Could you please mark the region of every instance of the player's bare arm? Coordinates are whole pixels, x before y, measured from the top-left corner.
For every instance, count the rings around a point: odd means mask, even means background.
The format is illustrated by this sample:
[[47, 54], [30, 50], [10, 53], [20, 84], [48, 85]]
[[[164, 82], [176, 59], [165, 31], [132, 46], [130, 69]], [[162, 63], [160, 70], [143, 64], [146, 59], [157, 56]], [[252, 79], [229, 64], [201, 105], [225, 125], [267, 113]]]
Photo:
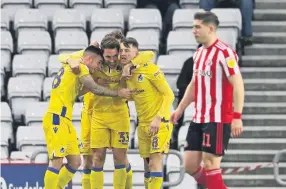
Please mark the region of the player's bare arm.
[[[237, 112], [241, 114], [243, 110], [244, 98], [244, 84], [241, 73], [239, 73], [229, 77], [229, 80], [233, 87], [233, 96], [234, 106], [234, 110], [235, 114]], [[243, 126], [242, 119], [234, 116], [231, 127], [232, 132], [232, 137], [236, 137], [240, 136], [243, 130]]]
[[111, 90], [107, 88], [103, 87], [96, 83], [94, 81], [91, 75], [86, 75], [81, 77], [80, 76], [80, 81], [83, 85], [85, 87], [91, 92], [95, 94], [96, 95], [102, 96], [106, 96], [117, 97], [117, 96], [125, 98], [130, 98], [131, 94], [131, 90], [129, 89], [121, 89], [117, 91]]
[[171, 117], [171, 121], [173, 124], [177, 124], [177, 122], [180, 118], [185, 110], [194, 100], [194, 80], [192, 79], [187, 88], [183, 98], [177, 108], [172, 114]]
[[[159, 92], [161, 95], [163, 99], [163, 101], [161, 106], [156, 116], [150, 125], [150, 134], [152, 135], [156, 135], [158, 132], [160, 127], [161, 119], [163, 119], [165, 113], [170, 111], [170, 108], [172, 105], [175, 97], [173, 92], [169, 85], [165, 79], [161, 79], [159, 80], [150, 80], [151, 82]], [[160, 74], [163, 74], [159, 72], [157, 72]]]

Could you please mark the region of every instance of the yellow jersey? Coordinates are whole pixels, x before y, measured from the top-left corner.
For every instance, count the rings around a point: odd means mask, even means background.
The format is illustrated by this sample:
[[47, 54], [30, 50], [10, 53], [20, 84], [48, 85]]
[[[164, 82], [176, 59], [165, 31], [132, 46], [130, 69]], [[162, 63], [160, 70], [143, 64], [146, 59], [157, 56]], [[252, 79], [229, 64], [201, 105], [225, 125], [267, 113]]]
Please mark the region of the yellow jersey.
[[88, 114], [91, 115], [93, 110], [93, 104], [95, 97], [95, 95], [93, 93], [90, 92], [86, 93], [83, 97], [83, 108], [82, 110], [83, 112]]
[[[93, 104], [94, 112], [109, 112], [113, 113], [115, 112], [120, 113], [125, 111], [129, 111], [126, 103], [126, 99], [124, 99], [120, 97], [115, 97], [99, 96], [95, 95], [94, 101]], [[120, 85], [121, 81], [122, 71], [121, 67], [117, 67], [116, 69], [111, 69], [107, 66], [103, 66], [101, 71], [95, 72], [93, 74], [93, 78], [98, 79], [102, 79], [107, 80], [108, 84], [107, 87], [113, 90], [117, 90], [123, 87]]]
[[67, 64], [63, 64], [62, 68], [59, 71], [57, 75], [56, 75], [52, 84], [52, 88], [50, 96], [50, 100], [48, 110], [48, 112], [60, 115], [60, 116], [65, 117], [71, 120], [72, 120], [73, 105], [74, 105], [77, 95], [78, 97], [79, 92], [82, 88], [82, 85], [79, 80], [80, 77], [84, 76], [89, 74], [89, 71], [87, 67], [83, 64], [80, 65], [80, 73], [77, 75], [75, 75]]
[[133, 89], [134, 93], [132, 97], [134, 99], [137, 113], [138, 117], [140, 123], [150, 123], [156, 116], [160, 116], [162, 119], [169, 120], [171, 115], [170, 109], [172, 105], [174, 99], [174, 95], [170, 87], [165, 79], [164, 75], [161, 71], [158, 66], [150, 62], [145, 63], [141, 64], [132, 63], [137, 66], [132, 72], [132, 78], [126, 81], [128, 88]]

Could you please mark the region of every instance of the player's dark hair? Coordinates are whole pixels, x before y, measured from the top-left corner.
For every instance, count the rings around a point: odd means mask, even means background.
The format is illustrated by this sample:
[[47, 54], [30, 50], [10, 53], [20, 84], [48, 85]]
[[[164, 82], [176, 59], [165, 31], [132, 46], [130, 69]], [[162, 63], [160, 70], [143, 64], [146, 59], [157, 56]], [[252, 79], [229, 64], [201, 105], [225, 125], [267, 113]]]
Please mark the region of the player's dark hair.
[[88, 46], [84, 51], [84, 53], [90, 53], [95, 54], [101, 56], [104, 61], [103, 53], [102, 50], [98, 47], [96, 47], [92, 45]]
[[104, 49], [117, 49], [119, 52], [120, 46], [120, 44], [116, 38], [109, 36], [105, 37], [104, 37], [101, 42], [101, 48], [104, 52]]
[[118, 40], [121, 41], [125, 38], [125, 37], [122, 32], [118, 30], [115, 30], [110, 33], [106, 34], [104, 38], [107, 37], [113, 37]]
[[202, 23], [208, 24], [212, 24], [216, 26], [217, 28], [219, 25], [219, 21], [217, 15], [212, 12], [208, 11], [204, 11], [206, 12], [198, 12], [194, 15], [194, 19], [197, 20], [202, 20]]
[[131, 45], [134, 47], [138, 48], [139, 46], [138, 42], [135, 38], [129, 37], [124, 39], [123, 39], [121, 43], [125, 46], [125, 47], [130, 48], [130, 44]]

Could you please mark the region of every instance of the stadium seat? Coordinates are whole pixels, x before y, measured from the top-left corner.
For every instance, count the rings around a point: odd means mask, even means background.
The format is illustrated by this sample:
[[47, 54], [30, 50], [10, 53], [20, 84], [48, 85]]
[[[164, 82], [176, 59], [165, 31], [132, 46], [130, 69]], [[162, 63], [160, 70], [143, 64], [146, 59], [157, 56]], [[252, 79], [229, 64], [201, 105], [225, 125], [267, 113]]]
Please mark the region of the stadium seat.
[[10, 20], [9, 13], [8, 11], [10, 10], [2, 9], [1, 10], [1, 30], [4, 31], [2, 30], [6, 31], [5, 30], [9, 31], [10, 29]]
[[210, 11], [214, 13], [217, 15], [220, 22], [218, 31], [219, 30], [223, 30], [229, 33], [228, 35], [232, 35], [233, 38], [237, 39], [238, 36], [240, 36], [240, 32], [242, 27], [242, 20], [241, 13], [239, 9], [220, 9], [216, 8], [218, 9], [213, 9]]
[[128, 25], [128, 29], [131, 31], [139, 30], [150, 31], [156, 31], [158, 34], [158, 40], [160, 36], [160, 32], [162, 29], [162, 17], [159, 10], [157, 9], [132, 9], [130, 12]]
[[62, 53], [66, 52], [67, 53], [73, 52], [87, 47], [89, 43], [88, 41], [87, 34], [83, 31], [78, 31], [74, 30], [76, 31], [58, 31], [55, 38], [55, 53], [59, 54]]
[[181, 8], [186, 9], [190, 9], [199, 8], [199, 0], [180, 0], [180, 4]]
[[77, 31], [75, 30], [82, 31], [86, 31], [86, 21], [85, 17], [83, 13], [77, 10], [73, 9], [60, 9], [56, 11], [53, 17], [53, 21], [52, 28], [54, 32], [55, 36], [58, 31]]
[[5, 10], [9, 18], [9, 20], [13, 20], [16, 12], [21, 9], [31, 8], [33, 3], [33, 0], [1, 0], [1, 13], [4, 9]]
[[13, 122], [11, 110], [7, 102], [1, 102], [1, 124], [0, 128], [2, 133], [2, 129], [5, 129], [5, 135], [7, 135], [3, 138], [1, 139], [12, 139], [10, 140], [14, 141], [13, 132]]
[[73, 108], [72, 121], [74, 125], [80, 125], [81, 121], [81, 112], [83, 107], [83, 103], [78, 102], [74, 104]]
[[18, 43], [17, 52], [23, 54], [43, 54], [47, 56], [48, 57], [51, 52], [52, 46], [50, 34], [46, 31], [31, 31], [33, 32], [27, 31], [21, 31], [20, 33], [19, 31]]
[[2, 121], [1, 124], [1, 138], [0, 142], [1, 146], [1, 163], [3, 158], [4, 159], [5, 159], [9, 157], [9, 149], [8, 151], [9, 145], [9, 139], [12, 133], [11, 134], [11, 129], [7, 128], [9, 127], [3, 127], [2, 125]]
[[162, 55], [158, 57], [157, 64], [160, 68], [165, 74], [180, 74], [182, 68], [184, 63], [190, 56], [186, 55], [185, 56], [179, 55]]
[[58, 55], [50, 55], [48, 62], [48, 75], [49, 77], [53, 77], [57, 74], [60, 69], [62, 65], [59, 61], [58, 59]]
[[134, 148], [137, 149], [139, 148], [138, 139], [138, 127], [136, 127], [134, 137]]
[[40, 11], [44, 13], [47, 17], [49, 21], [52, 21], [53, 17], [53, 16], [58, 9], [63, 9], [68, 7], [68, 0], [34, 0], [34, 4], [35, 8], [40, 9]]
[[165, 78], [168, 83], [169, 84], [171, 88], [174, 93], [175, 96], [178, 96], [178, 92], [177, 85], [176, 86], [177, 80], [179, 75], [177, 74], [165, 74]]
[[191, 29], [192, 30], [194, 18], [194, 14], [197, 12], [204, 11], [201, 9], [177, 9], [174, 13], [173, 17], [172, 26], [174, 31], [186, 31], [186, 30], [191, 33], [192, 33]]
[[124, 19], [123, 15], [122, 10], [118, 9], [97, 9], [92, 13], [91, 22], [91, 31], [100, 30], [106, 31], [106, 29], [111, 30], [109, 29], [124, 31]]
[[189, 124], [193, 119], [194, 114], [194, 110], [195, 106], [194, 108], [194, 103], [192, 103], [186, 108], [184, 116], [184, 124]]
[[50, 97], [50, 93], [52, 88], [52, 84], [54, 79], [54, 77], [46, 77], [44, 81], [43, 88], [43, 100], [45, 101], [49, 101]]
[[185, 142], [186, 142], [186, 138], [188, 131], [189, 127], [189, 123], [188, 123], [186, 124], [185, 124], [182, 126], [181, 127], [179, 130], [178, 139], [178, 149], [180, 149], [184, 148]]
[[31, 78], [21, 77], [12, 77], [9, 79], [8, 86], [8, 99], [10, 103], [14, 117], [15, 122], [16, 121], [21, 121], [22, 116], [24, 116], [25, 110], [28, 104], [32, 102], [36, 102], [40, 101], [41, 97], [42, 81]]
[[236, 48], [237, 36], [231, 35], [235, 33], [232, 33], [226, 30], [222, 29], [219, 28], [217, 31], [217, 35], [220, 40], [231, 47], [234, 51]]
[[[173, 187], [169, 187], [169, 189], [180, 189], [184, 188], [193, 189], [197, 189], [197, 183], [192, 176], [191, 176], [187, 173], [185, 173], [183, 181], [178, 185]], [[173, 173], [169, 173], [168, 177], [170, 181], [174, 181], [173, 182], [178, 179], [179, 175], [179, 173], [175, 172], [171, 172]]]
[[3, 64], [5, 69], [5, 71], [11, 71], [11, 63], [10, 65], [11, 59], [11, 53], [13, 53], [13, 41], [11, 33], [8, 31], [2, 31], [1, 34], [1, 64]]
[[106, 30], [103, 31], [101, 30], [97, 30], [93, 31], [90, 38], [90, 42], [94, 42], [97, 41], [98, 43], [102, 43], [101, 42], [105, 35], [113, 31], [113, 29], [110, 29]]
[[41, 128], [42, 124], [43, 116], [44, 116], [48, 108], [49, 104], [49, 102], [32, 102], [26, 105], [28, 106], [25, 109], [25, 124], [28, 126], [40, 126]]
[[46, 73], [47, 61], [47, 57], [44, 55], [35, 55], [31, 54], [21, 55], [17, 54], [19, 55], [15, 55], [13, 61], [13, 77], [17, 77], [21, 76], [28, 77], [32, 77], [36, 79], [40, 79], [43, 81], [45, 77]]
[[38, 150], [45, 150], [46, 148], [46, 144], [44, 131], [42, 127], [34, 126], [19, 126], [17, 130], [16, 136], [17, 142], [17, 148], [21, 151], [30, 152], [34, 152]]
[[155, 31], [149, 31], [147, 32], [143, 30], [141, 31], [130, 31], [127, 33], [127, 37], [132, 37], [136, 39], [138, 41], [139, 45], [139, 49], [140, 51], [149, 50], [153, 51], [155, 54], [155, 60], [156, 60], [156, 58], [159, 53], [159, 34]]
[[102, 0], [69, 0], [69, 5], [70, 7], [80, 11], [86, 16], [86, 20], [90, 21], [92, 13], [95, 9], [100, 8], [104, 5], [103, 4]]
[[1, 66], [0, 69], [0, 76], [1, 74], [0, 78], [1, 76], [0, 80], [0, 84], [1, 90], [0, 88], [1, 92], [1, 97], [4, 97], [5, 95], [4, 81], [5, 82], [4, 80], [5, 76], [4, 66], [2, 63], [0, 66]]
[[135, 0], [104, 0], [104, 4], [106, 8], [115, 9], [121, 9], [123, 11], [124, 17], [125, 22], [129, 22], [128, 21], [130, 10], [136, 8], [137, 4], [137, 1]]
[[[19, 151], [12, 151], [11, 154], [10, 159], [11, 163], [29, 163], [31, 162], [31, 158], [33, 154], [33, 152]], [[48, 155], [46, 154], [41, 154], [37, 155], [34, 162], [37, 163], [47, 163], [48, 161]]]
[[196, 51], [198, 45], [192, 33], [191, 32], [183, 31], [170, 31], [168, 36], [167, 39], [167, 54], [186, 54], [190, 56]]
[[45, 31], [48, 30], [48, 21], [45, 15], [38, 9], [23, 9], [17, 11], [14, 18], [14, 29], [16, 32], [16, 36], [18, 36], [18, 33], [21, 31], [25, 31], [25, 30], [30, 32], [34, 30], [38, 31], [41, 30]]

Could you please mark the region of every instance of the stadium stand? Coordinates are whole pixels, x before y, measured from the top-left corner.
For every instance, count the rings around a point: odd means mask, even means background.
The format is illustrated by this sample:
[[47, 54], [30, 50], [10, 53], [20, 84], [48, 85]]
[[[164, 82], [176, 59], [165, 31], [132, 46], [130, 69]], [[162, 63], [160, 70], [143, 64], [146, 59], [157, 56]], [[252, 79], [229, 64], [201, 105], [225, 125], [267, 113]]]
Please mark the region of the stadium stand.
[[[175, 10], [172, 28], [168, 35], [166, 47], [161, 43], [162, 17], [159, 11], [155, 9], [136, 9], [137, 0], [1, 0], [1, 7], [1, 138], [1, 162], [28, 163], [35, 150], [45, 150], [44, 132], [41, 125], [43, 116], [47, 107], [53, 78], [58, 71], [61, 65], [58, 61], [58, 54], [64, 52], [71, 52], [84, 48], [91, 42], [96, 41], [100, 42], [104, 35], [115, 29], [123, 31], [128, 37], [133, 37], [138, 40], [140, 50], [153, 50], [156, 54], [155, 62], [165, 73], [166, 77], [174, 92], [177, 92], [176, 81], [184, 60], [192, 55], [197, 48], [197, 44], [191, 32], [194, 12], [200, 11], [199, 0], [179, 0], [182, 9]], [[244, 48], [244, 55], [242, 59], [242, 71], [245, 83], [244, 134], [239, 138], [231, 140], [227, 154], [223, 160], [223, 169], [238, 169], [245, 166], [251, 166], [256, 163], [270, 163], [276, 152], [286, 147], [286, 56], [286, 39], [285, 35], [286, 27], [286, 0], [273, 1], [265, 0], [256, 0], [255, 21], [253, 21], [253, 45]], [[249, 189], [260, 188], [283, 189], [273, 178], [272, 166], [250, 172], [226, 174], [224, 178], [230, 189]], [[240, 11], [236, 9], [212, 9], [219, 17], [221, 23], [217, 33], [222, 40], [237, 50], [242, 50], [238, 47], [242, 21]], [[176, 156], [168, 155], [165, 162], [165, 180], [177, 180], [179, 161]], [[128, 102], [131, 120], [130, 148], [138, 148], [137, 127], [137, 117], [134, 102]], [[179, 132], [179, 140], [178, 149], [182, 150], [189, 124], [192, 120], [193, 104], [185, 112], [184, 123]], [[105, 182], [112, 183], [113, 172], [113, 165], [112, 154], [108, 153], [104, 169], [109, 173], [105, 174]], [[76, 102], [73, 114], [74, 118], [73, 122], [80, 137], [81, 102]], [[143, 170], [143, 163], [138, 154], [132, 154], [128, 156], [134, 170]], [[172, 188], [196, 188], [194, 179], [185, 173], [185, 178], [181, 184]], [[282, 179], [286, 177], [286, 157], [282, 158], [281, 168]], [[139, 183], [143, 181], [143, 172], [134, 172], [134, 182]], [[47, 155], [41, 154], [36, 157], [35, 162], [40, 163], [47, 163]], [[81, 183], [81, 171], [74, 176], [73, 183]], [[72, 188], [80, 188], [78, 184]], [[145, 187], [134, 187], [137, 189]]]

